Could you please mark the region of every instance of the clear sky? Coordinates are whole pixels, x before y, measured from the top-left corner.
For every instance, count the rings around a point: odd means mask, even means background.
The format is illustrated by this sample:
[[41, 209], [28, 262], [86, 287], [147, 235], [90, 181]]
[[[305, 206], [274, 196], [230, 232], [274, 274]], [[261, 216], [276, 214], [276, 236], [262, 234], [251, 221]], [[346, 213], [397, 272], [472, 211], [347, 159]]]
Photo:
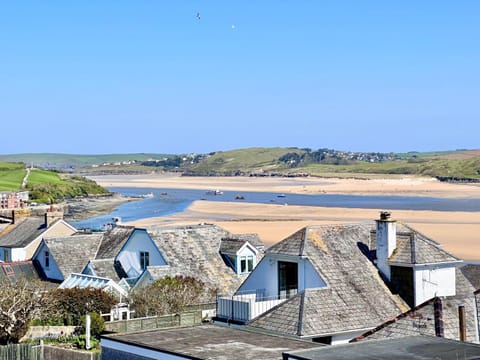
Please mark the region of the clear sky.
[[0, 13], [0, 153], [55, 152], [82, 154], [140, 152], [173, 153], [207, 152], [248, 147], [289, 146], [359, 151], [399, 152], [480, 148], [480, 1], [422, 0], [378, 1], [358, 0], [222, 0], [174, 0], [22, 1], [1, 1]]

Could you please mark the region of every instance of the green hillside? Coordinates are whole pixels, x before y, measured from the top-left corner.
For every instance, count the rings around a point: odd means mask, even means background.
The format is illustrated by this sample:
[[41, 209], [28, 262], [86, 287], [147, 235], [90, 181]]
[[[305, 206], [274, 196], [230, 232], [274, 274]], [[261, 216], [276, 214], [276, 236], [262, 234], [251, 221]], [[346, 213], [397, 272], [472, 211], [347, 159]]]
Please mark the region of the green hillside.
[[220, 151], [215, 153], [211, 156], [196, 164], [186, 166], [186, 173], [194, 175], [207, 175], [211, 174], [224, 175], [233, 175], [241, 173], [264, 172], [280, 172], [285, 171], [289, 168], [278, 159], [288, 153], [302, 153], [305, 151], [294, 148], [248, 148], [228, 151]]
[[21, 188], [22, 181], [26, 173], [25, 166], [20, 163], [14, 163], [0, 162], [0, 191], [17, 191]]
[[41, 203], [47, 203], [63, 201], [66, 198], [72, 198], [78, 196], [82, 196], [102, 194], [108, 193], [108, 191], [91, 180], [78, 176], [69, 175], [47, 170], [35, 169], [31, 169], [28, 178], [26, 187], [22, 190], [22, 182], [27, 172], [24, 164], [14, 163], [6, 163], [2, 162], [0, 165], [0, 191], [10, 191], [29, 190], [30, 200]]
[[[308, 174], [322, 176], [357, 174], [405, 174], [464, 179], [480, 179], [480, 150], [464, 150], [429, 152], [387, 153], [370, 153], [342, 151], [330, 149], [270, 148], [257, 147], [252, 148], [213, 152], [208, 154], [170, 155], [152, 154], [79, 155], [53, 154], [30, 154], [8, 155], [29, 165], [35, 161], [49, 166], [63, 164], [63, 171], [89, 175], [108, 174], [132, 174], [168, 171], [174, 171], [193, 176], [275, 175], [283, 175]], [[8, 173], [0, 173], [0, 185], [5, 189], [17, 189], [25, 173], [24, 166], [17, 164], [3, 165], [3, 168], [12, 167]], [[30, 186], [36, 183], [55, 183], [53, 175], [37, 173], [38, 181], [33, 176], [30, 180]]]

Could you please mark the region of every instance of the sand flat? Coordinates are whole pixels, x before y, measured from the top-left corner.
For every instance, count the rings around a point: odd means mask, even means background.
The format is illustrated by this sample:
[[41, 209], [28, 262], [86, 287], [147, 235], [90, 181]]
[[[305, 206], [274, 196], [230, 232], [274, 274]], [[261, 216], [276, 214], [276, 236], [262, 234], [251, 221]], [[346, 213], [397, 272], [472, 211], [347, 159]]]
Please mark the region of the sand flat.
[[[316, 194], [320, 193], [341, 194], [395, 195], [472, 198], [480, 199], [480, 184], [455, 184], [443, 183], [431, 178], [408, 177], [378, 178], [369, 180], [351, 179], [299, 178], [204, 177], [185, 177], [170, 175], [140, 175], [100, 176], [91, 178], [104, 186], [199, 189], [216, 189], [236, 191], [266, 191], [270, 192]], [[184, 213], [135, 221], [134, 225], [143, 227], [205, 223], [215, 223], [234, 233], [257, 233], [267, 246], [281, 240], [306, 225], [341, 223], [352, 223], [377, 219], [381, 209], [330, 208], [322, 207], [224, 202], [195, 201]], [[393, 210], [391, 215], [399, 221], [408, 224], [441, 244], [448, 251], [460, 258], [467, 260], [480, 260], [480, 212], [461, 212]]]

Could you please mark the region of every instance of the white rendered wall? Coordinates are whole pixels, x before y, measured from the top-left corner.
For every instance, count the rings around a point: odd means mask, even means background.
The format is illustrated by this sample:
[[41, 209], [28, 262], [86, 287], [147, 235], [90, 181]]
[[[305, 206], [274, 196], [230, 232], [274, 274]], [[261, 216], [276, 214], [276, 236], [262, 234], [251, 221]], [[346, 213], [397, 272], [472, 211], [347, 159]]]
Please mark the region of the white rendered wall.
[[456, 295], [455, 266], [451, 266], [439, 268], [435, 268], [433, 265], [429, 267], [425, 267], [414, 269], [415, 306], [416, 306], [436, 296], [447, 296]]
[[296, 261], [289, 258], [282, 259], [281, 257], [273, 256], [267, 254], [260, 262], [244, 283], [240, 287], [237, 292], [237, 294], [249, 291], [255, 291], [259, 289], [265, 289], [264, 296], [267, 297], [274, 297], [278, 295], [278, 261], [296, 262], [298, 265], [298, 292], [311, 288], [321, 288], [327, 286], [325, 282], [316, 271], [308, 259], [298, 258]]
[[260, 261], [254, 270], [240, 287], [236, 293], [241, 293], [249, 291], [255, 291], [259, 289], [264, 289], [264, 297], [273, 297], [278, 295], [277, 265], [277, 262], [274, 260], [270, 260], [267, 255]]
[[385, 277], [390, 280], [391, 276], [390, 271], [390, 267], [388, 264], [388, 259], [396, 248], [396, 222], [391, 220], [377, 220], [376, 231], [376, 243], [377, 265], [378, 268]]
[[146, 231], [140, 230], [135, 230], [116, 258], [119, 261], [129, 277], [138, 277], [143, 271], [142, 265], [140, 263], [140, 252], [149, 252], [149, 266], [163, 265], [167, 264], [162, 255]]
[[[64, 281], [64, 278], [57, 265], [51, 253], [45, 243], [42, 243], [35, 254], [34, 259], [38, 261], [48, 279]], [[49, 251], [49, 267], [45, 267], [45, 251]]]
[[11, 260], [9, 261], [22, 261], [27, 260], [26, 257], [26, 253], [25, 248], [12, 248], [11, 251]]

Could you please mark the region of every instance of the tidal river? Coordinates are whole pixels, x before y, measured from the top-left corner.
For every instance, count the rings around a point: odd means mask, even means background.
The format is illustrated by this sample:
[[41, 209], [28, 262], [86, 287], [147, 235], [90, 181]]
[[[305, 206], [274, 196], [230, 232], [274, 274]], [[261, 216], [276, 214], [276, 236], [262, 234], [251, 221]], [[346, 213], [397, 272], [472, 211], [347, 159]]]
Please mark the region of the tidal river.
[[107, 224], [112, 222], [112, 218], [119, 217], [125, 222], [183, 212], [193, 201], [200, 200], [236, 202], [245, 202], [269, 204], [282, 204], [310, 206], [383, 209], [396, 210], [464, 211], [469, 212], [480, 212], [480, 199], [418, 197], [396, 196], [371, 196], [320, 194], [316, 195], [286, 194], [263, 192], [248, 192], [228, 191], [217, 193], [211, 191], [201, 190], [168, 189], [148, 188], [111, 187], [108, 190], [124, 195], [142, 197], [141, 200], [127, 203], [120, 205], [111, 213], [71, 223], [79, 229], [85, 228], [102, 229]]

